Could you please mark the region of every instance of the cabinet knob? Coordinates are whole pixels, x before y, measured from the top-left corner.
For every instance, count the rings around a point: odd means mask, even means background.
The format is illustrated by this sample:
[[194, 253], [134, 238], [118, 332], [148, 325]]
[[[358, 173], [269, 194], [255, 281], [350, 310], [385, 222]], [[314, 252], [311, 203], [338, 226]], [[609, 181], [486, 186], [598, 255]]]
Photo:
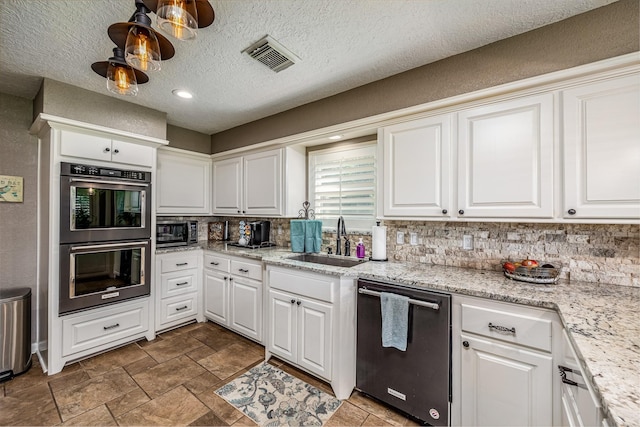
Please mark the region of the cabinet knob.
[[108, 147], [107, 146], [104, 150], [104, 152], [109, 152], [112, 150]]
[[114, 153], [117, 154], [119, 153], [119, 149], [114, 149]]
[[238, 209], [237, 213], [241, 213], [240, 209], [239, 211]]
[[233, 277], [229, 277], [229, 281], [233, 281]]
[[224, 276], [224, 279], [225, 281], [229, 279], [228, 278], [227, 276]]
[[576, 210], [574, 209], [569, 209], [568, 212], [569, 215], [574, 215], [576, 214]]
[[291, 304], [294, 304], [295, 303], [295, 299], [291, 299]]
[[464, 209], [463, 211], [462, 209], [458, 211], [459, 216], [460, 215], [463, 215], [464, 213]]
[[245, 214], [246, 212], [247, 211], [243, 210], [242, 213]]
[[448, 212], [448, 210], [447, 209], [443, 209], [442, 212], [442, 214], [447, 214]]
[[462, 344], [464, 348], [469, 348], [470, 345], [468, 341], [464, 340]]
[[301, 305], [301, 301], [299, 300], [295, 303], [299, 306]]

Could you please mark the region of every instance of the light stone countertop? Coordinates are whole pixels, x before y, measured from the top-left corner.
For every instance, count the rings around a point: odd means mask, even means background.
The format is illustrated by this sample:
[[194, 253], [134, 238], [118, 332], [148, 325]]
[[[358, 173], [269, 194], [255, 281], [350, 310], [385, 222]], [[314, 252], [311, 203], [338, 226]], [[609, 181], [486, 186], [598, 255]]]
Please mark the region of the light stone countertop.
[[229, 246], [223, 243], [202, 242], [186, 249], [167, 248], [156, 252], [161, 253], [198, 248], [261, 260], [266, 264], [295, 268], [318, 273], [379, 280], [501, 301], [551, 309], [557, 312], [573, 343], [584, 370], [599, 397], [606, 417], [618, 425], [640, 426], [640, 318], [638, 312], [640, 308], [640, 288], [574, 281], [568, 282], [561, 281], [553, 285], [540, 285], [510, 280], [499, 272], [414, 263], [369, 261], [351, 268], [336, 267], [289, 260], [293, 253], [282, 248], [248, 249]]

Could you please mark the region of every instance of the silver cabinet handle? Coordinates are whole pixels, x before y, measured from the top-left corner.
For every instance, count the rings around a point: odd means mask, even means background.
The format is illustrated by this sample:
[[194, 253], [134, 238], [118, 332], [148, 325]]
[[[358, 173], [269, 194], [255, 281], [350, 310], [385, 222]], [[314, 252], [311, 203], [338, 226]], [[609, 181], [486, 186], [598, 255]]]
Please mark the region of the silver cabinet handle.
[[180, 307], [175, 309], [176, 311], [180, 311], [184, 310], [188, 308], [189, 307], [185, 305], [185, 306]]
[[510, 328], [502, 326], [497, 325], [493, 325], [490, 321], [488, 325], [489, 329], [493, 329], [500, 332], [511, 333], [515, 335], [516, 334], [516, 330], [515, 327]]
[[109, 326], [104, 326], [103, 328], [105, 331], [110, 330], [116, 328], [120, 326], [119, 323], [114, 324]]

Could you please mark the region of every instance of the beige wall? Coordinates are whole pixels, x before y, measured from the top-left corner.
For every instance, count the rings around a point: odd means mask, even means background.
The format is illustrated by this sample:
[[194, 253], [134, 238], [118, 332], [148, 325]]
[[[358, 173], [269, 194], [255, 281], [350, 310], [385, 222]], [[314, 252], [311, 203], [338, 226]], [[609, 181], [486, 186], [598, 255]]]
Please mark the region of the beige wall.
[[42, 109], [34, 111], [35, 115], [41, 112], [57, 116], [138, 134], [162, 139], [166, 139], [166, 113], [144, 107], [116, 98], [94, 92], [49, 79], [44, 79], [40, 92], [34, 100], [34, 109]]
[[172, 125], [167, 125], [166, 138], [169, 142], [170, 147], [178, 148], [203, 153], [210, 154], [210, 136], [199, 132]]
[[504, 40], [375, 82], [296, 108], [212, 135], [211, 140], [212, 154], [228, 150], [391, 111], [522, 79], [573, 67], [640, 50], [640, 13], [638, 0], [621, 0], [612, 4], [527, 33]]
[[[35, 311], [36, 271], [36, 216], [37, 182], [37, 139], [28, 133], [32, 115], [32, 102], [26, 99], [0, 93], [0, 175], [23, 176], [24, 199], [23, 203], [12, 203], [0, 202], [0, 288], [4, 289], [22, 287], [32, 288], [32, 311]], [[32, 322], [32, 339], [35, 339], [35, 322]]]

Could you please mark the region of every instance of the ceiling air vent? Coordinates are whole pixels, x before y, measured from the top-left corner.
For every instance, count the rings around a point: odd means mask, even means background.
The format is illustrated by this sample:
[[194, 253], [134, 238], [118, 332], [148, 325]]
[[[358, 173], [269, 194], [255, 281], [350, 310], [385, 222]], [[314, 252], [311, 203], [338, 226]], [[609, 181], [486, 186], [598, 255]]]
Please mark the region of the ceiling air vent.
[[266, 36], [242, 51], [263, 64], [275, 72], [279, 72], [289, 67], [301, 59], [284, 47], [275, 40], [269, 36]]

